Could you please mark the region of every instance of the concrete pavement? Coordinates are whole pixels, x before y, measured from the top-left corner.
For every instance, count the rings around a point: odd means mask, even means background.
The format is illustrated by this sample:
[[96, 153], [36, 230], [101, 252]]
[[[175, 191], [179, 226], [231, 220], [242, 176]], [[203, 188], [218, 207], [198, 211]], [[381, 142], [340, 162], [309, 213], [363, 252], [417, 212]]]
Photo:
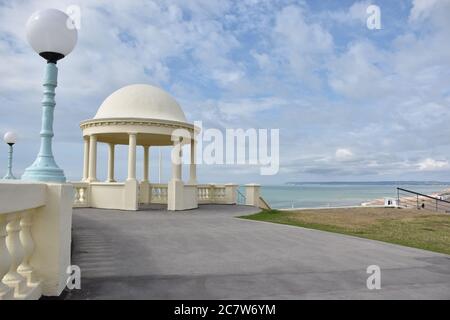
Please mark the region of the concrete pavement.
[[[234, 217], [257, 212], [254, 208], [242, 206], [203, 205], [199, 209], [176, 213], [150, 208], [144, 211], [132, 212], [92, 209], [75, 209], [73, 217], [73, 264], [80, 265], [82, 274], [81, 289], [67, 292], [66, 299], [450, 299], [450, 256], [365, 239], [289, 226], [239, 219]], [[376, 264], [381, 267], [381, 290], [368, 290], [366, 286], [366, 267]]]

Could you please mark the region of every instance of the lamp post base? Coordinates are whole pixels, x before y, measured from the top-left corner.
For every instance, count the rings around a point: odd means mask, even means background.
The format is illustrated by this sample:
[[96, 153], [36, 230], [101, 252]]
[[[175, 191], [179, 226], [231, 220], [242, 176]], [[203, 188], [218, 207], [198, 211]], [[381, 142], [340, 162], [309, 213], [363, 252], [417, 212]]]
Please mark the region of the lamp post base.
[[38, 167], [33, 164], [33, 165], [26, 169], [24, 173], [21, 178], [23, 180], [32, 181], [53, 182], [57, 182], [62, 183], [66, 182], [66, 178], [64, 174], [63, 170], [57, 167]]
[[9, 180], [13, 180], [17, 179], [14, 175], [10, 174], [5, 175], [2, 179]]

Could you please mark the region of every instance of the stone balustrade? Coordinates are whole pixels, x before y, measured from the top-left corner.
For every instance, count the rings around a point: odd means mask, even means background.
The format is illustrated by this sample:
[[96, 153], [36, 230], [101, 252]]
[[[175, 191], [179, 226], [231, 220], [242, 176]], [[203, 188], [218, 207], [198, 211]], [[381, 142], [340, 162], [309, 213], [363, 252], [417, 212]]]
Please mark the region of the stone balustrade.
[[79, 182], [74, 182], [76, 183], [72, 183], [72, 184], [74, 188], [74, 201], [73, 206], [76, 207], [89, 207], [89, 194], [90, 192], [89, 187], [89, 183]]
[[167, 204], [168, 190], [168, 185], [166, 184], [150, 184], [149, 193], [150, 191], [150, 203], [163, 204]]
[[[119, 203], [124, 196], [122, 195], [124, 186], [124, 183], [98, 183], [72, 182], [74, 189], [74, 198], [73, 207], [85, 207], [120, 208], [121, 204]], [[191, 187], [197, 188], [198, 204], [237, 204], [237, 191], [238, 185], [232, 184], [202, 184], [200, 185], [186, 186], [186, 188]], [[140, 184], [140, 189], [139, 202], [145, 204], [151, 203], [156, 204], [167, 204], [168, 200], [168, 184], [156, 184], [147, 182]], [[119, 193], [112, 200], [110, 194], [115, 190]]]
[[65, 184], [55, 184], [29, 183], [17, 181], [0, 181], [0, 300], [15, 299], [38, 299], [41, 295], [58, 296], [65, 287], [67, 277], [66, 270], [70, 263], [71, 221], [73, 189], [71, 185]]
[[233, 184], [206, 184], [202, 185], [198, 185], [198, 200], [200, 204], [236, 204], [236, 190], [238, 186]]

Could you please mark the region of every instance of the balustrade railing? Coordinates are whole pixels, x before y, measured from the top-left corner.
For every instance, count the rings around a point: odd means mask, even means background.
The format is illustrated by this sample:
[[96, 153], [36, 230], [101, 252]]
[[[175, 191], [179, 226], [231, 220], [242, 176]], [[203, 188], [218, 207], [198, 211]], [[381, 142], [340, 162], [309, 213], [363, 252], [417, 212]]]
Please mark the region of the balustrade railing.
[[14, 182], [0, 182], [0, 300], [21, 299], [38, 299], [42, 294], [49, 295], [59, 295], [66, 284], [62, 278], [70, 261], [71, 213], [72, 209], [71, 205], [72, 187], [65, 185], [51, 185]]
[[151, 184], [150, 187], [150, 201], [151, 203], [162, 204], [167, 204], [168, 188], [167, 184]]
[[77, 183], [72, 183], [72, 184], [74, 188], [74, 202], [73, 206], [76, 207], [89, 207], [89, 183], [85, 183], [75, 182]]
[[[234, 198], [235, 198], [232, 190], [237, 186], [233, 185], [222, 185], [206, 184], [198, 185], [198, 202], [202, 204], [209, 203], [231, 203], [229, 204], [235, 203]], [[229, 192], [227, 192], [227, 188], [231, 188]]]
[[39, 298], [41, 294], [41, 282], [37, 279], [34, 269], [30, 264], [30, 259], [34, 251], [35, 245], [31, 235], [32, 217], [34, 210], [27, 210], [27, 211], [4, 214], [0, 216], [0, 279], [3, 279], [0, 283], [0, 299], [22, 299], [34, 297]]
[[[203, 204], [213, 203], [224, 204], [236, 204], [236, 191], [237, 185], [229, 184], [202, 184], [197, 186], [198, 190], [198, 203]], [[92, 185], [84, 182], [72, 182], [74, 189], [74, 198], [73, 207], [88, 207], [95, 201], [95, 197]], [[168, 184], [149, 184], [147, 188], [142, 188], [141, 192], [148, 193], [148, 197], [141, 197], [141, 203], [145, 203], [166, 204], [168, 200]], [[102, 187], [108, 187], [108, 183], [103, 183]], [[117, 183], [113, 183], [110, 187], [117, 187]]]
[[209, 201], [212, 200], [213, 188], [209, 185], [198, 185], [198, 198], [199, 202]]

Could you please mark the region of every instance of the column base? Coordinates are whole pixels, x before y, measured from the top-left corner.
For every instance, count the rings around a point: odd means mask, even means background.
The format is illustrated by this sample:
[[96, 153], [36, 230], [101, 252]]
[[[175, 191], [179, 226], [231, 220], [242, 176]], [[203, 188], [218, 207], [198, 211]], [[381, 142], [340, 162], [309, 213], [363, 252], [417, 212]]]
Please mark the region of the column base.
[[167, 209], [171, 211], [181, 210], [185, 209], [183, 207], [183, 198], [184, 184], [182, 180], [175, 180], [173, 179], [169, 181], [168, 186], [168, 188]]
[[186, 210], [193, 209], [198, 207], [198, 200], [197, 185], [185, 185], [182, 180], [171, 180], [168, 184], [168, 194], [167, 209], [170, 211]]
[[9, 180], [14, 180], [18, 179], [11, 173], [9, 173], [2, 178], [2, 179]]
[[26, 279], [22, 276], [20, 274], [16, 273], [15, 275], [11, 275], [11, 276], [7, 274], [3, 279], [3, 283], [13, 289], [14, 295], [15, 296], [21, 296], [26, 294], [28, 290]]
[[49, 159], [50, 158], [39, 157], [31, 166], [27, 168], [21, 178], [23, 180], [34, 181], [51, 182], [64, 183], [66, 182], [66, 178], [62, 169], [57, 166], [53, 158]]
[[130, 179], [125, 182], [124, 199], [124, 210], [130, 210], [137, 211], [139, 202], [138, 200], [139, 192], [139, 186], [137, 180], [133, 179]]
[[14, 290], [10, 287], [7, 285], [0, 282], [0, 300], [12, 300], [14, 297]]
[[150, 202], [150, 185], [149, 181], [143, 180], [145, 181], [141, 181], [140, 185], [139, 196], [139, 202], [145, 204], [151, 203]]

